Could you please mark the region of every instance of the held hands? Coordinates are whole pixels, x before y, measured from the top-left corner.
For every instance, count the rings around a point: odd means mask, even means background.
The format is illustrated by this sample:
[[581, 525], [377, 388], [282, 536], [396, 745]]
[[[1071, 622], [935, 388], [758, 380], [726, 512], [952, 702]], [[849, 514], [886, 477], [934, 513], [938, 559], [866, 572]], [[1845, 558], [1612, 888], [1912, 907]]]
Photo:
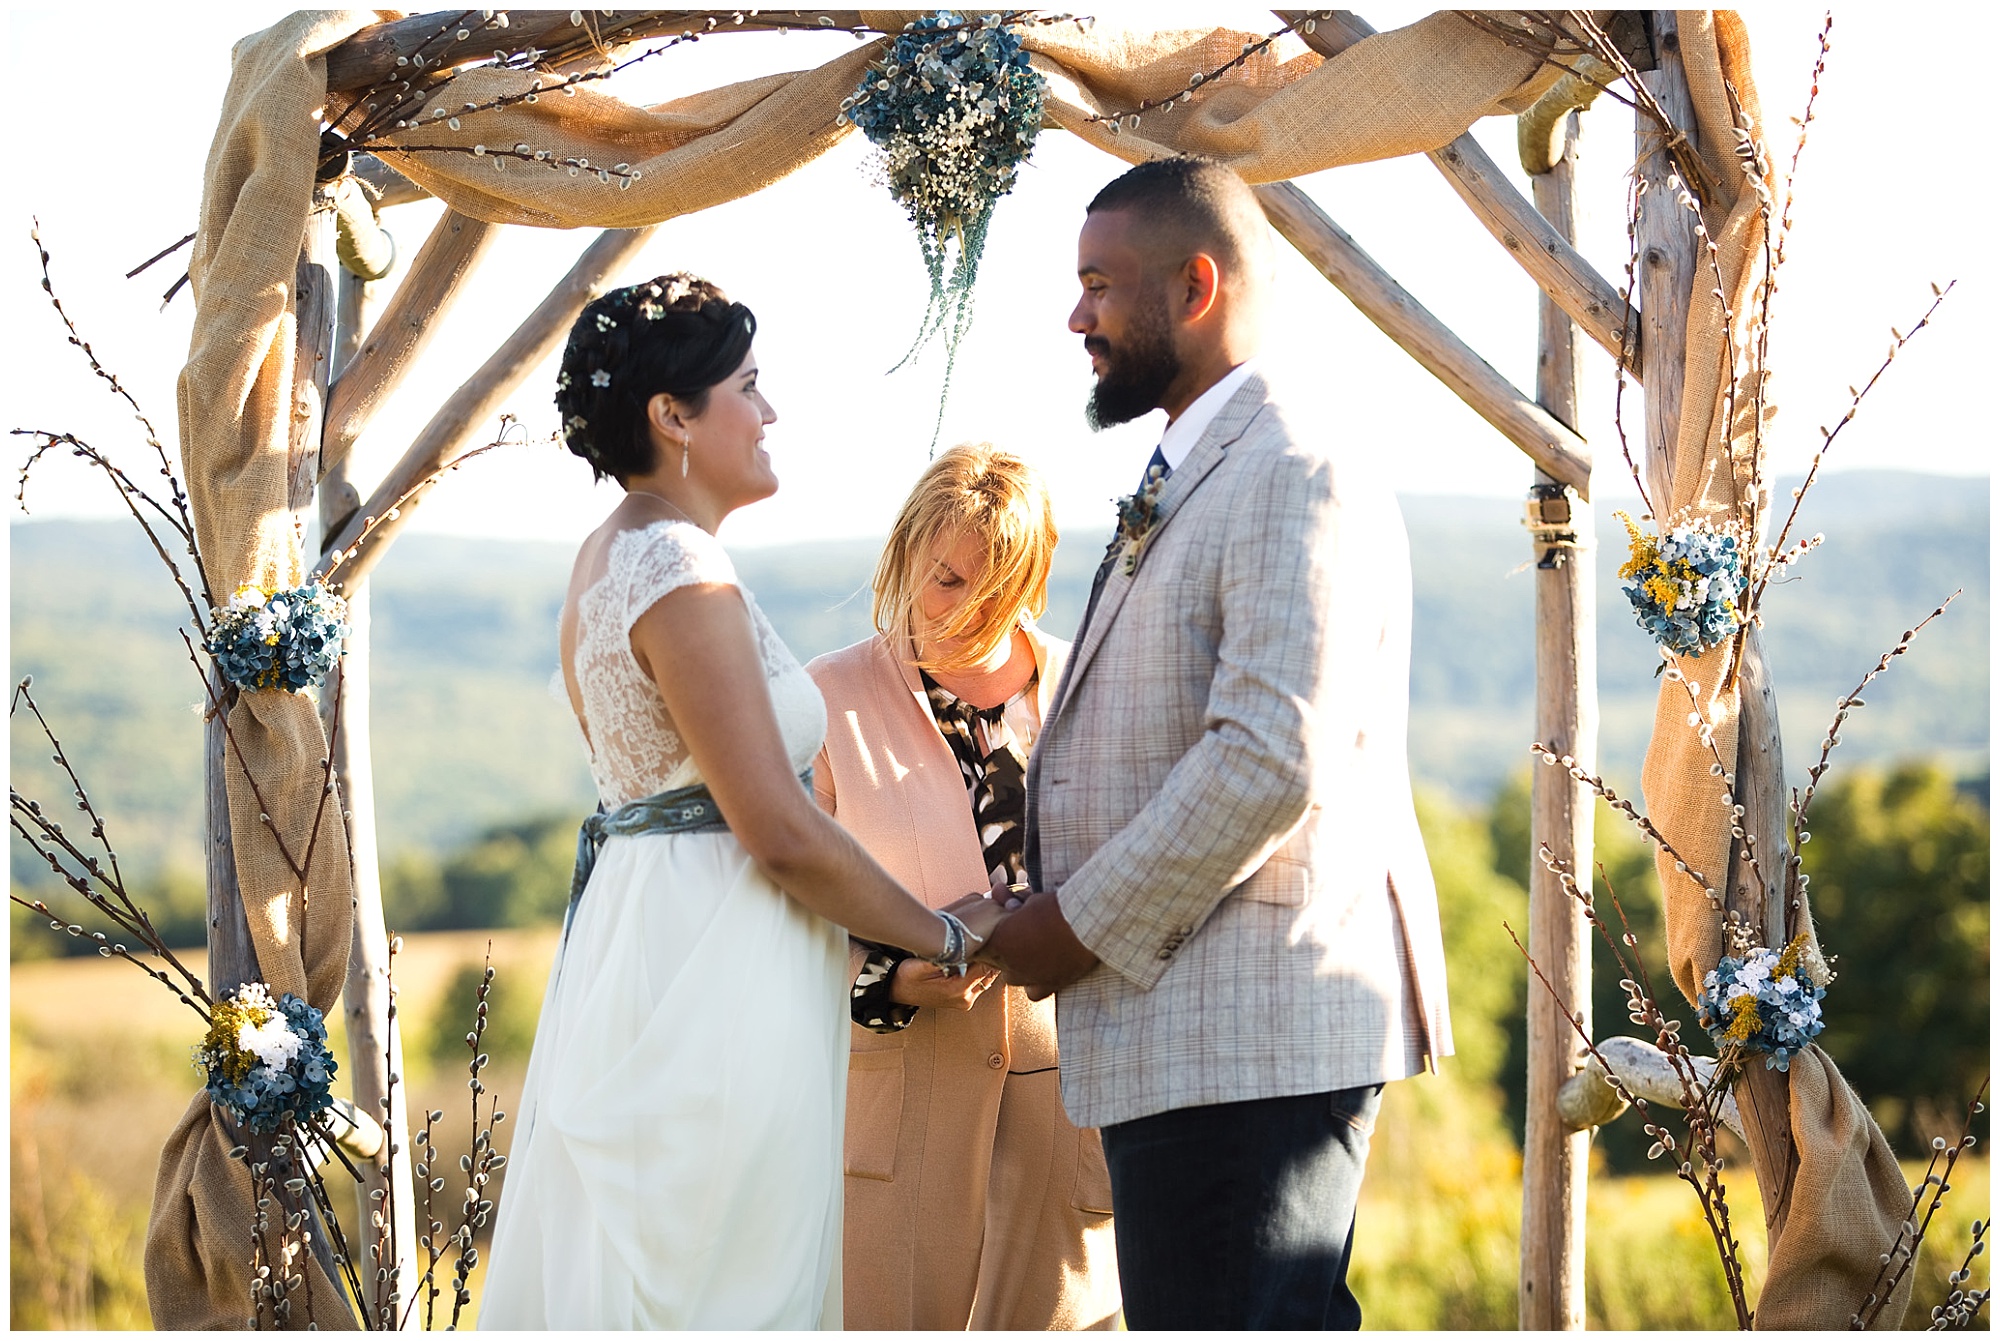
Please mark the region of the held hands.
[[1029, 998], [1037, 1001], [1077, 981], [1099, 964], [1097, 956], [1075, 936], [1061, 911], [1056, 895], [1048, 891], [1028, 893], [1025, 899], [1011, 901], [1011, 910], [996, 924], [976, 958], [1000, 967], [1010, 983], [1026, 988]]
[[980, 996], [998, 980], [998, 970], [990, 966], [975, 963], [961, 973], [954, 973], [919, 958], [908, 958], [899, 962], [889, 985], [889, 994], [892, 1001], [908, 1006], [969, 1011]]

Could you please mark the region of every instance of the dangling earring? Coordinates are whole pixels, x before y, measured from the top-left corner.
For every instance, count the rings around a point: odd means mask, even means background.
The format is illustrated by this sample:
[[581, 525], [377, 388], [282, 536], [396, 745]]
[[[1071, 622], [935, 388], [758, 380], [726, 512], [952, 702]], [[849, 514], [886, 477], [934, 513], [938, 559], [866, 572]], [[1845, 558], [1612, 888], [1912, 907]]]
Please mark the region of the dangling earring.
[[684, 479], [688, 476], [690, 463], [690, 439], [689, 435], [684, 435], [681, 442], [683, 449], [683, 458], [681, 474]]

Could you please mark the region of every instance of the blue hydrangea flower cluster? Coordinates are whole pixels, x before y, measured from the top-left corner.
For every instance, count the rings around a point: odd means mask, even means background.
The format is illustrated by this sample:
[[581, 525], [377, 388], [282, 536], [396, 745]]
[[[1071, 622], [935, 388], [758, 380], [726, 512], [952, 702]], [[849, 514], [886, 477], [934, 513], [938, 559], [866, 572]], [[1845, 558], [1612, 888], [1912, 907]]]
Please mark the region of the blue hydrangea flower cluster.
[[330, 1052], [322, 1012], [289, 992], [274, 1001], [264, 983], [246, 983], [213, 1007], [209, 1032], [195, 1055], [195, 1065], [206, 1072], [208, 1097], [254, 1133], [275, 1134], [287, 1114], [302, 1122], [329, 1106], [337, 1063]]
[[1730, 528], [1720, 527], [1704, 519], [1681, 523], [1663, 536], [1646, 535], [1622, 512], [1631, 542], [1631, 558], [1620, 568], [1621, 588], [1633, 605], [1639, 623], [1657, 643], [1678, 654], [1698, 655], [1729, 640], [1743, 621], [1737, 602], [1746, 586], [1740, 541]]
[[880, 63], [872, 66], [855, 92], [842, 103], [842, 113], [885, 153], [889, 189], [933, 245], [989, 214], [996, 199], [1012, 190], [1020, 164], [1028, 158], [1043, 120], [1044, 86], [1018, 36], [994, 14], [970, 24], [956, 13], [942, 11], [909, 24]]
[[842, 101], [839, 119], [856, 125], [880, 151], [877, 165], [888, 188], [915, 225], [931, 292], [917, 338], [899, 368], [942, 332], [948, 357], [937, 420], [940, 425], [958, 348], [972, 320], [972, 296], [995, 202], [1012, 188], [1041, 128], [1046, 88], [1015, 31], [991, 13], [971, 22], [954, 12], [940, 11], [908, 25], [881, 61], [870, 67], [854, 92]]
[[320, 584], [270, 593], [249, 585], [239, 589], [227, 607], [214, 613], [205, 645], [226, 679], [242, 689], [280, 689], [294, 693], [322, 682], [340, 655], [346, 632], [346, 602]]
[[1788, 1070], [1789, 1059], [1825, 1028], [1820, 1003], [1826, 992], [1800, 968], [1803, 937], [1780, 954], [1759, 946], [1740, 958], [1726, 956], [1705, 977], [1696, 1002], [1697, 1018], [1721, 1052], [1756, 1051], [1766, 1053], [1766, 1069]]

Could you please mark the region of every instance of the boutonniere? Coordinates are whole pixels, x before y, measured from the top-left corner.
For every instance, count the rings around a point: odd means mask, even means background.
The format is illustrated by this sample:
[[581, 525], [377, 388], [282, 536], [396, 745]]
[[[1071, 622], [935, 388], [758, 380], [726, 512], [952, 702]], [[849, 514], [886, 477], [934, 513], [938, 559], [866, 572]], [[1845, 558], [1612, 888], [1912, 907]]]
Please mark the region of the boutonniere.
[[1144, 484], [1134, 493], [1116, 500], [1118, 511], [1118, 527], [1115, 542], [1121, 552], [1120, 571], [1129, 576], [1135, 572], [1140, 553], [1152, 529], [1159, 519], [1160, 497], [1166, 484], [1166, 473], [1158, 466], [1151, 466]]

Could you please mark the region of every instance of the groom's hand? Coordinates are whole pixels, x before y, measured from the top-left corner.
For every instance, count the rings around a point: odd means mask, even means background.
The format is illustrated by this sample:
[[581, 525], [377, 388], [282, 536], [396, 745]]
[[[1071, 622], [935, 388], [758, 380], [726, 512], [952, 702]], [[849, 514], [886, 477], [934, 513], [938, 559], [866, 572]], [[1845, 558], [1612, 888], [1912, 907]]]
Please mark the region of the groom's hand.
[[1098, 965], [1098, 957], [1078, 940], [1063, 916], [1055, 893], [1035, 892], [994, 929], [979, 957], [998, 966], [1012, 984], [1024, 987], [1031, 1000], [1039, 1000], [1075, 982]]

